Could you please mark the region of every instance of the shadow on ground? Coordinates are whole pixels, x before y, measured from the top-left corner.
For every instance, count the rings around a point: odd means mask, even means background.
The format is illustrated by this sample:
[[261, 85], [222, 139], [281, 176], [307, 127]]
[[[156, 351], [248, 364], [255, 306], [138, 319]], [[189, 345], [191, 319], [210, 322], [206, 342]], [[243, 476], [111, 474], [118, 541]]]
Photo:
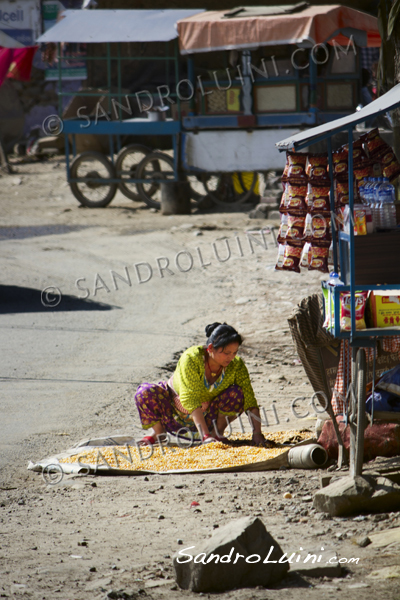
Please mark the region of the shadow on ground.
[[49, 287], [44, 290], [39, 290], [30, 288], [14, 286], [0, 285], [0, 314], [19, 313], [52, 312], [57, 311], [61, 312], [74, 311], [108, 311], [119, 307], [98, 302], [84, 299], [69, 295], [62, 295], [59, 289], [54, 287]]

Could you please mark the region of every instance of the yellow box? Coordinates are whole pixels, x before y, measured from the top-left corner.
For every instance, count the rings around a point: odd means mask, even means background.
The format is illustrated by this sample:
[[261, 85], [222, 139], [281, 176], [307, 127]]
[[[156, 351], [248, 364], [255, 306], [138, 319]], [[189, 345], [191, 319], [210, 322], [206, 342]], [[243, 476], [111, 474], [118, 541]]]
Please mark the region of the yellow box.
[[399, 290], [387, 290], [383, 291], [372, 291], [369, 298], [369, 304], [371, 320], [371, 326], [380, 328], [400, 326], [400, 297]]

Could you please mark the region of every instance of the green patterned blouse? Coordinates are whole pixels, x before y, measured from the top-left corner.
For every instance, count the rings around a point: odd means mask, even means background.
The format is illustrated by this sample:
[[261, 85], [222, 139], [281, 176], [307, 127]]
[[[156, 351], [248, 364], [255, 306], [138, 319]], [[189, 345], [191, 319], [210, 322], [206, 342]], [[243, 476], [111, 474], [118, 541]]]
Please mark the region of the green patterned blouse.
[[236, 356], [225, 369], [221, 376], [212, 386], [206, 387], [205, 372], [205, 350], [203, 346], [193, 346], [186, 350], [180, 358], [172, 379], [174, 389], [178, 395], [182, 406], [191, 413], [197, 408], [201, 407], [202, 403], [209, 402], [230, 386], [235, 384], [241, 387], [244, 395], [244, 410], [258, 406], [251, 383], [248, 371], [246, 366], [242, 359]]

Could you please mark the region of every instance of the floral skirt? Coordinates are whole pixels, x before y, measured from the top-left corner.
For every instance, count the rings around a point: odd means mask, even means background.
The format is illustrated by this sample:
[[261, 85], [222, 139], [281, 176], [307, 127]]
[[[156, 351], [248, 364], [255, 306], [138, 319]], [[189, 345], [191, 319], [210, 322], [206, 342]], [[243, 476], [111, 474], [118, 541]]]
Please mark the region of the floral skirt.
[[[135, 395], [135, 399], [143, 429], [151, 428], [156, 422], [160, 422], [166, 432], [177, 434], [181, 430], [185, 428], [198, 435], [196, 426], [188, 414], [184, 414], [175, 407], [176, 399], [173, 392], [166, 382], [162, 381], [157, 384], [145, 383], [139, 386]], [[233, 384], [218, 395], [207, 406], [203, 405], [205, 421], [209, 430], [213, 430], [213, 423], [217, 420], [219, 413], [228, 417], [237, 416], [243, 412], [244, 404], [243, 390], [240, 386]]]

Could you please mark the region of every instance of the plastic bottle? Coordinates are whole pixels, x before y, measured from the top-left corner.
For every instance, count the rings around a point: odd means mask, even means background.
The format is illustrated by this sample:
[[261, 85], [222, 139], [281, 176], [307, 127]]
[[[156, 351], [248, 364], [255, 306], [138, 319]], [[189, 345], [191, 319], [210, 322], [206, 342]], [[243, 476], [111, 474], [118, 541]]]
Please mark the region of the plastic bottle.
[[358, 191], [360, 200], [362, 204], [366, 204], [365, 195], [365, 188], [367, 184], [368, 183], [366, 179], [360, 183]]
[[388, 178], [383, 178], [382, 183], [377, 187], [376, 193], [379, 200], [379, 217], [380, 227], [383, 229], [392, 229], [397, 227], [396, 218], [396, 209], [394, 204], [395, 194], [394, 186], [391, 185]]
[[371, 182], [367, 190], [367, 202], [371, 209], [374, 229], [375, 232], [380, 225], [377, 196], [375, 194], [375, 189], [379, 183], [378, 178], [374, 177]]
[[330, 277], [328, 281], [328, 285], [333, 286], [344, 285], [344, 284], [339, 278], [339, 277], [338, 273], [334, 272], [330, 272]]

